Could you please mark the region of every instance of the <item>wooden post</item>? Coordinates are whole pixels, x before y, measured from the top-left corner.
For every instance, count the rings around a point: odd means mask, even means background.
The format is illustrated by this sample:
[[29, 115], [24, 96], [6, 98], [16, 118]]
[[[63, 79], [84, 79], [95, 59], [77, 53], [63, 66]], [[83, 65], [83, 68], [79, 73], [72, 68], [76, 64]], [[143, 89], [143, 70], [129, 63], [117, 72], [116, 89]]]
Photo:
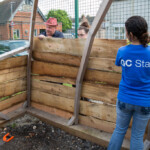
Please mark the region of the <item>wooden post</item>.
[[93, 44], [94, 38], [99, 28], [102, 23], [107, 12], [109, 8], [110, 7], [113, 0], [103, 0], [103, 2], [102, 2], [95, 18], [91, 27], [90, 32], [89, 30], [87, 41], [86, 39], [83, 55], [81, 61], [81, 62], [77, 78], [76, 83], [76, 88], [75, 99], [74, 110], [74, 114], [70, 120], [69, 119], [68, 125], [78, 124], [79, 108], [81, 93], [82, 87], [82, 83], [83, 79], [87, 66], [89, 57], [91, 50]]
[[27, 104], [24, 105], [24, 107], [28, 107], [30, 106], [31, 90], [31, 66], [32, 52], [33, 42], [34, 32], [34, 28], [36, 16], [36, 13], [38, 5], [38, 0], [34, 0], [33, 3], [32, 12], [30, 24], [30, 38], [29, 36], [30, 48], [28, 57], [27, 68]]

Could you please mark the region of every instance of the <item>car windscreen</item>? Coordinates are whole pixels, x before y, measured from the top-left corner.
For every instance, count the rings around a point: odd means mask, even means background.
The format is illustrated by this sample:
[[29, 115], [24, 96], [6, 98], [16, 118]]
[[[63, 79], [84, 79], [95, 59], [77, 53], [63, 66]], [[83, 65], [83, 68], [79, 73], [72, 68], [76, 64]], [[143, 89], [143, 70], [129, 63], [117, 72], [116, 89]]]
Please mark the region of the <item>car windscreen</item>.
[[20, 41], [22, 42], [12, 42], [8, 45], [10, 45], [10, 49], [12, 50], [17, 48], [22, 47], [26, 45], [26, 42], [24, 41]]
[[1, 42], [0, 45], [0, 54], [2, 54], [6, 52], [10, 51], [10, 48], [8, 43]]

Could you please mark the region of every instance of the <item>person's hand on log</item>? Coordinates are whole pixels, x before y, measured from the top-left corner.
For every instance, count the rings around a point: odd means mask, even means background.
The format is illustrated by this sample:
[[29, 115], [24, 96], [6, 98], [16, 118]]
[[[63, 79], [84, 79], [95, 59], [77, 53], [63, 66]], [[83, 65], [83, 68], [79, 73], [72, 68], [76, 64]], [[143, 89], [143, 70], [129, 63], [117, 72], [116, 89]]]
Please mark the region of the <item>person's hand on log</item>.
[[42, 40], [46, 37], [44, 35], [40, 35], [38, 36], [39, 40]]

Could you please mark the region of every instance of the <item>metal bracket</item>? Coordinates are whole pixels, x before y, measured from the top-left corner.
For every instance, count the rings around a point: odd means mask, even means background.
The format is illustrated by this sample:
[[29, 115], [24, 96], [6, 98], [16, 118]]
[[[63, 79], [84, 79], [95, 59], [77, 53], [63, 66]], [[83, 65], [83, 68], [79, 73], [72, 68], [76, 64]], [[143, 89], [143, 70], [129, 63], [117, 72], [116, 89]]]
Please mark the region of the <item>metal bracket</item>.
[[7, 120], [10, 120], [10, 118], [6, 115], [0, 112], [0, 118]]

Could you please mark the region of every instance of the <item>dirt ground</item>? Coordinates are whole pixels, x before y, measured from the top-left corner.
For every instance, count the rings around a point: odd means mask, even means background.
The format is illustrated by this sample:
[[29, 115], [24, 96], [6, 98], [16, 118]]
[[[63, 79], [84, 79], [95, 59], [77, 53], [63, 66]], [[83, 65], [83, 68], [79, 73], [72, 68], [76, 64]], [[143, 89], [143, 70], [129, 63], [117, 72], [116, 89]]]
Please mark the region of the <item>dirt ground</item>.
[[[90, 142], [71, 135], [58, 128], [56, 128], [41, 121], [34, 117], [27, 115], [25, 115], [25, 116], [16, 120], [9, 124], [4, 128], [0, 128], [0, 150], [106, 150], [106, 148]], [[3, 136], [8, 132], [14, 137], [11, 141], [3, 143]]]

